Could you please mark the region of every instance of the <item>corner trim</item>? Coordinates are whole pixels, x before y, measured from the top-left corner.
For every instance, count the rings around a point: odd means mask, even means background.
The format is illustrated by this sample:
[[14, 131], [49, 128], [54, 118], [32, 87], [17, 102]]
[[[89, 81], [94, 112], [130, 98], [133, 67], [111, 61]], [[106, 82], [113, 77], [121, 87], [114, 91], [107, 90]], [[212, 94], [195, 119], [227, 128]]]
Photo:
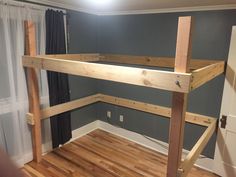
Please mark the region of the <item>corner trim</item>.
[[71, 142], [91, 132], [99, 128], [100, 122], [101, 121], [97, 120], [95, 121], [90, 123], [79, 128], [72, 131], [72, 139], [68, 142]]
[[28, 0], [28, 2], [36, 3], [38, 4], [50, 6], [53, 6], [64, 9], [68, 9], [86, 13], [100, 16], [104, 16], [121, 15], [130, 15], [147, 14], [166, 13], [181, 12], [200, 11], [206, 11], [219, 10], [223, 10], [236, 9], [236, 4], [217, 5], [207, 6], [186, 7], [172, 8], [154, 9], [144, 10], [140, 10], [120, 11], [114, 11], [102, 12], [96, 11], [89, 9], [81, 8], [75, 5], [70, 4], [66, 3], [58, 2], [54, 2], [47, 0]]
[[100, 12], [94, 13], [100, 16], [104, 16], [121, 15], [132, 15], [149, 14], [167, 13], [183, 12], [187, 12], [202, 11], [206, 11], [221, 10], [225, 10], [236, 9], [236, 4], [233, 4], [229, 5], [223, 5], [207, 6], [203, 6], [189, 7], [171, 8], [156, 9], [144, 10], [139, 10], [123, 11], [105, 12]]

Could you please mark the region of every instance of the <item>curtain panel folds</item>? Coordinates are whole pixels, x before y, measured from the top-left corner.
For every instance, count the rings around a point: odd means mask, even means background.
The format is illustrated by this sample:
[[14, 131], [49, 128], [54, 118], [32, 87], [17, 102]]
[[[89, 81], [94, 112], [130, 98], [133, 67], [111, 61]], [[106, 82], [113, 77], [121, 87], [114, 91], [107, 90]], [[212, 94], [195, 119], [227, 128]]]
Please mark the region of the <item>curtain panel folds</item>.
[[[65, 30], [64, 21], [64, 16], [63, 12], [59, 11], [51, 10], [47, 10], [46, 13], [46, 54], [65, 54], [66, 52]], [[50, 104], [51, 106], [63, 103], [70, 101], [70, 94], [69, 89], [68, 78], [67, 74], [60, 73], [48, 71], [47, 73], [48, 79], [49, 90]], [[67, 112], [51, 117], [50, 121], [51, 123], [52, 142], [53, 148], [55, 148], [71, 139], [72, 135], [71, 128], [71, 123], [70, 112]]]
[[[45, 54], [45, 10], [35, 10], [30, 8], [13, 6], [4, 3], [0, 5], [0, 77], [0, 148], [7, 152], [10, 157], [20, 166], [32, 160], [32, 152], [31, 133], [30, 126], [27, 125], [26, 118], [26, 114], [28, 111], [28, 103], [27, 88], [24, 70], [22, 64], [22, 57], [24, 54], [24, 20], [32, 20], [36, 25], [37, 54]], [[46, 72], [42, 71], [40, 75], [40, 96], [46, 106], [48, 103], [48, 96]], [[44, 132], [44, 136], [48, 137], [48, 128], [50, 128], [48, 124], [44, 123], [43, 126]]]

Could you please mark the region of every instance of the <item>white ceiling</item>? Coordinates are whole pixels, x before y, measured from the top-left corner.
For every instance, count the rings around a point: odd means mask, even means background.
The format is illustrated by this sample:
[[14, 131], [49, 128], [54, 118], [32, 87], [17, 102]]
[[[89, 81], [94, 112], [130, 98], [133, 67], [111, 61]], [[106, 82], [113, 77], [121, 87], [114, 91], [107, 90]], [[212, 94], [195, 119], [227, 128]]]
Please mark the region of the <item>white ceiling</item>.
[[180, 11], [203, 10], [227, 9], [236, 9], [236, 0], [39, 0], [33, 0], [31, 1], [42, 3], [54, 5], [56, 6], [68, 8], [102, 15], [117, 14], [142, 13], [168, 12]]

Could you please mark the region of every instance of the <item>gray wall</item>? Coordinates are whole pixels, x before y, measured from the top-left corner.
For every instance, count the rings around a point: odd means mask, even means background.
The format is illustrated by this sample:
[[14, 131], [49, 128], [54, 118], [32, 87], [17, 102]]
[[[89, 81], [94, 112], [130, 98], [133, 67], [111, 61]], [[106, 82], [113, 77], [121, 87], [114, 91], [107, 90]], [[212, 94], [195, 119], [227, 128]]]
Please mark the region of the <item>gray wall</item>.
[[[93, 53], [97, 52], [97, 36], [98, 18], [97, 16], [79, 12], [69, 11], [68, 20], [69, 44], [69, 53]], [[69, 80], [71, 95], [71, 100], [77, 99], [82, 97], [91, 95], [97, 93], [96, 84], [95, 80], [87, 78], [69, 75]], [[84, 125], [97, 120], [96, 109], [96, 105], [94, 104], [89, 106], [88, 106], [72, 112], [72, 128], [73, 130]]]
[[[116, 16], [101, 16], [92, 18], [92, 23], [96, 24], [94, 27], [98, 32], [84, 29], [82, 15], [79, 13], [72, 13], [74, 22], [70, 28], [71, 40], [70, 47], [75, 52], [92, 52], [109, 53], [158, 56], [175, 56], [177, 26], [178, 16], [185, 15], [194, 15], [195, 21], [193, 39], [193, 58], [222, 59], [226, 60], [227, 56], [232, 25], [236, 24], [236, 10], [228, 10], [226, 11], [194, 12], [190, 13], [179, 13], [159, 14]], [[107, 121], [106, 114], [107, 109], [112, 111], [112, 116], [111, 123], [118, 125], [130, 130], [138, 132], [163, 141], [168, 142], [168, 133], [169, 121], [158, 116], [106, 104], [100, 103], [95, 106], [93, 110], [99, 119]], [[93, 92], [99, 92], [111, 95], [167, 106], [171, 106], [171, 93], [164, 91], [105, 81], [85, 79], [84, 83], [87, 82], [94, 88]], [[194, 112], [211, 116], [219, 117], [220, 106], [222, 94], [224, 78], [221, 76], [189, 94], [189, 98], [188, 111]], [[185, 136], [184, 147], [190, 150], [205, 129], [195, 125], [187, 124], [185, 130]], [[214, 153], [215, 135], [204, 150], [204, 154], [212, 158]], [[79, 86], [76, 88], [85, 87], [73, 79], [71, 87]], [[124, 122], [122, 125], [118, 120], [120, 114], [124, 115]], [[91, 34], [93, 38], [91, 41], [91, 36], [88, 38], [85, 37]], [[80, 116], [87, 118], [81, 112]], [[86, 27], [93, 25], [88, 22], [85, 22], [91, 24]], [[95, 32], [97, 36], [93, 36]], [[76, 127], [81, 124], [76, 124]], [[80, 93], [73, 93], [75, 95]]]

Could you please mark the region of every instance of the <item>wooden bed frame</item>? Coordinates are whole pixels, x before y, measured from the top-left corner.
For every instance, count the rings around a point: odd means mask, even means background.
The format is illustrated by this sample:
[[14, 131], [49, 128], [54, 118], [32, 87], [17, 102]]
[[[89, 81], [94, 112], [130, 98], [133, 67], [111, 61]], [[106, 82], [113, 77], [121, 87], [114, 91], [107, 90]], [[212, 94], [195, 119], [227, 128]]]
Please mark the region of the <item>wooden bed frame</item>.
[[[29, 112], [27, 115], [27, 121], [32, 127], [33, 151], [33, 157], [36, 162], [40, 162], [42, 157], [41, 134], [41, 121], [55, 115], [85, 106], [98, 102], [103, 102], [162, 116], [170, 119], [169, 148], [167, 171], [167, 177], [182, 177], [186, 176], [211, 137], [216, 129], [217, 124], [216, 118], [214, 118], [198, 114], [187, 112], [186, 111], [188, 93], [223, 73], [225, 69], [225, 62], [218, 60], [202, 60], [196, 59], [190, 60], [191, 52], [191, 44], [192, 22], [191, 17], [179, 17], [176, 53], [175, 59], [173, 58], [138, 56], [134, 56], [98, 54], [74, 54], [52, 55], [36, 56], [35, 48], [35, 37], [34, 24], [30, 22], [26, 22], [26, 30], [28, 35], [26, 35], [27, 43], [26, 51], [29, 56], [23, 56], [23, 64], [27, 69], [29, 100]], [[173, 91], [172, 103], [172, 107], [170, 108], [122, 98], [101, 94], [97, 94], [43, 109], [40, 109], [40, 102], [38, 88], [37, 69], [40, 69], [65, 73], [93, 78], [113, 81], [141, 86]], [[196, 124], [207, 128], [185, 159], [182, 160], [183, 137], [185, 121], [189, 123]], [[146, 66], [152, 66], [170, 68], [174, 68], [174, 72], [123, 66], [116, 66], [109, 64], [101, 64], [100, 61], [104, 62], [141, 65]]]

